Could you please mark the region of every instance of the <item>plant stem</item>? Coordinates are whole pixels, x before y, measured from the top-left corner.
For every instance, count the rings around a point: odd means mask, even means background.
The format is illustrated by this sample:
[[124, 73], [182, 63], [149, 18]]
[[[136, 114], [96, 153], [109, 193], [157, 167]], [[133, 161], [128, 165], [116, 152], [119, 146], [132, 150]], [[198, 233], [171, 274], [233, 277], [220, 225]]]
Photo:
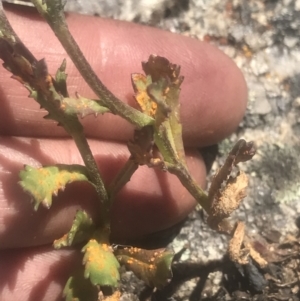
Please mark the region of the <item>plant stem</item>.
[[[36, 75], [33, 76], [29, 71], [29, 75], [25, 72], [24, 65], [31, 68], [34, 66], [35, 70], [47, 70], [47, 66], [43, 60], [37, 61], [33, 55], [20, 40], [10, 25], [6, 17], [2, 8], [2, 4], [0, 1], [0, 40], [2, 48], [0, 46], [0, 56], [8, 70], [14, 74], [22, 78], [24, 85], [30, 92], [30, 96], [34, 98], [43, 108], [47, 110], [49, 114], [45, 118], [54, 120], [58, 122], [74, 140], [88, 171], [90, 179], [93, 183], [100, 201], [103, 205], [100, 213], [102, 222], [109, 218], [109, 208], [108, 195], [103, 181], [99, 172], [98, 168], [83, 131], [83, 128], [77, 116], [77, 115], [68, 114], [61, 109], [58, 101], [62, 101], [62, 96], [57, 92], [54, 86], [46, 81], [51, 77], [46, 73], [40, 76]], [[22, 59], [16, 60], [13, 56], [13, 54]], [[10, 46], [14, 51], [13, 53], [10, 49]]]
[[128, 160], [117, 175], [111, 184], [108, 190], [109, 195], [110, 203], [112, 203], [115, 196], [127, 182], [129, 182], [132, 176], [137, 169], [138, 169], [139, 165], [129, 158]]
[[[106, 190], [105, 186], [101, 177], [96, 163], [93, 155], [91, 151], [88, 143], [86, 137], [85, 137], [83, 132], [81, 131], [71, 129], [70, 128], [69, 133], [72, 137], [74, 140], [83, 160], [90, 174], [90, 176], [93, 182], [96, 186], [96, 190], [99, 197], [104, 206], [107, 207], [108, 199], [107, 191]], [[101, 210], [106, 210], [106, 208], [105, 208]]]
[[55, 120], [61, 124], [69, 135], [73, 138], [89, 173], [91, 180], [95, 185], [96, 191], [102, 204], [103, 204], [105, 211], [108, 206], [108, 197], [106, 189], [103, 181], [100, 174], [95, 160], [90, 148], [87, 140], [83, 131], [82, 125], [76, 115], [70, 115], [65, 114], [65, 112], [58, 110], [55, 104], [57, 99], [60, 99], [60, 96], [54, 88], [50, 87], [50, 91], [41, 91], [36, 99], [42, 107], [46, 109], [49, 113], [49, 118]]
[[201, 206], [208, 214], [210, 211], [210, 205], [208, 202], [208, 196], [200, 187], [192, 177], [188, 171], [183, 165], [178, 162], [176, 164], [172, 164], [165, 162], [165, 166], [166, 166], [168, 171], [173, 174], [176, 175], [181, 182], [185, 187]]
[[69, 31], [65, 18], [62, 3], [61, 5], [61, 0], [46, 0], [46, 4], [42, 4], [42, 0], [31, 0], [39, 12], [46, 20], [52, 29], [62, 45], [70, 57], [84, 79], [100, 99], [101, 104], [107, 107], [114, 114], [116, 114], [124, 118], [139, 128], [153, 123], [153, 119], [150, 117], [127, 105], [120, 100], [111, 92], [110, 92], [97, 76], [82, 53], [78, 45]]

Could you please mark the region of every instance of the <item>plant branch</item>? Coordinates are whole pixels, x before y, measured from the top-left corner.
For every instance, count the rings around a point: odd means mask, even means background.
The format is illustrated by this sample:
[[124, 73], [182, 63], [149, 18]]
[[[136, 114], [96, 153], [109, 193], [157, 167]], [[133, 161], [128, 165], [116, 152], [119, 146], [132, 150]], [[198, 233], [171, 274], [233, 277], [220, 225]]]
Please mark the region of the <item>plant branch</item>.
[[61, 0], [45, 0], [46, 4], [42, 4], [43, 0], [31, 0], [39, 12], [46, 20], [52, 29], [62, 45], [87, 83], [100, 99], [101, 104], [107, 107], [113, 114], [117, 114], [136, 126], [140, 128], [153, 123], [153, 119], [148, 116], [129, 106], [118, 99], [114, 94], [110, 92], [97, 76], [84, 56], [76, 42], [69, 31], [65, 18]]
[[107, 204], [108, 196], [103, 182], [85, 136], [83, 132], [83, 128], [78, 118], [75, 114], [68, 114], [62, 110], [61, 103], [63, 99], [62, 95], [56, 90], [53, 79], [48, 73], [47, 67], [44, 60], [38, 61], [20, 40], [10, 25], [6, 17], [2, 8], [2, 4], [0, 2], [0, 57], [4, 62], [3, 66], [13, 74], [13, 77], [23, 84], [30, 92], [30, 96], [36, 100], [41, 106], [47, 110], [49, 114], [45, 118], [54, 120], [64, 127], [68, 134], [72, 136], [79, 150], [85, 164], [88, 170], [91, 181], [95, 184], [98, 196], [103, 204]]
[[200, 187], [192, 177], [186, 167], [179, 162], [175, 163], [177, 164], [172, 164], [165, 162], [165, 165], [168, 171], [173, 174], [177, 176], [180, 181], [183, 185], [190, 193], [196, 200], [207, 213], [209, 213], [211, 204], [208, 201], [208, 196]]
[[109, 197], [110, 201], [110, 203], [112, 203], [115, 196], [127, 182], [129, 182], [132, 176], [137, 169], [138, 169], [139, 165], [130, 158], [128, 160], [117, 175], [111, 184], [108, 190]]
[[[100, 198], [101, 202], [106, 206], [104, 207], [108, 207], [108, 197], [106, 189], [96, 163], [93, 155], [90, 149], [89, 145], [85, 136], [84, 135], [83, 131], [73, 130], [75, 129], [69, 129], [69, 133], [72, 137], [74, 140], [83, 160], [89, 172], [90, 177], [92, 178], [92, 182], [96, 185], [96, 189], [97, 193]], [[104, 208], [101, 210], [107, 211], [108, 209], [109, 208]]]

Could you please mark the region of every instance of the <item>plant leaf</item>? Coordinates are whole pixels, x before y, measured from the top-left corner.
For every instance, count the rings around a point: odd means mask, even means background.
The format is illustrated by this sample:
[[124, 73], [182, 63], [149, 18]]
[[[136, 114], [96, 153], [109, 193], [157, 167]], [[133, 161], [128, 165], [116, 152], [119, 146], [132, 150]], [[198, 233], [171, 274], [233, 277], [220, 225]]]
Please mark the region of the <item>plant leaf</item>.
[[218, 192], [213, 200], [210, 214], [210, 218], [215, 218], [219, 220], [229, 217], [233, 211], [235, 211], [239, 206], [242, 200], [242, 199], [246, 197], [246, 190], [248, 186], [248, 178], [246, 174], [240, 171], [236, 177], [230, 177], [226, 183], [226, 186]]
[[76, 114], [81, 116], [82, 118], [86, 116], [91, 114], [95, 114], [95, 116], [106, 113], [111, 111], [109, 109], [105, 107], [100, 105], [99, 103], [94, 100], [85, 98], [76, 93], [76, 98], [68, 98], [70, 97], [64, 98], [61, 102], [61, 109], [68, 115], [74, 115]]
[[75, 217], [72, 226], [69, 232], [59, 239], [55, 240], [53, 244], [55, 249], [60, 249], [61, 247], [65, 247], [72, 246], [81, 242], [86, 241], [91, 238], [95, 230], [95, 226], [92, 220], [85, 211], [78, 210]]
[[82, 251], [84, 252], [83, 264], [85, 264], [85, 270], [84, 274], [85, 278], [89, 278], [92, 284], [95, 285], [115, 287], [117, 286], [120, 279], [119, 269], [120, 265], [113, 253], [112, 249], [109, 245], [98, 243], [96, 239], [92, 239], [83, 247]]
[[135, 98], [142, 112], [152, 117], [154, 117], [156, 112], [157, 106], [156, 102], [152, 100], [148, 94], [147, 89], [148, 86], [152, 83], [151, 76], [146, 76], [142, 74], [134, 73], [131, 77], [133, 88], [135, 92]]
[[50, 208], [52, 201], [52, 195], [57, 195], [59, 190], [64, 190], [66, 184], [77, 181], [86, 181], [92, 184], [89, 180], [87, 175], [87, 171], [85, 167], [80, 165], [66, 165], [60, 164], [58, 165], [38, 168], [34, 168], [26, 164], [25, 167], [19, 174], [21, 180], [19, 183], [23, 189], [23, 190], [27, 192], [32, 196], [34, 204], [34, 209], [37, 210], [40, 204], [44, 205], [46, 208]]
[[70, 277], [67, 282], [64, 288], [63, 292], [63, 296], [65, 299], [65, 301], [97, 301], [98, 299], [98, 291], [97, 287], [93, 286], [90, 281], [84, 278], [83, 271], [75, 273], [75, 276]]
[[60, 92], [64, 97], [68, 97], [69, 95], [67, 89], [67, 82], [66, 84], [67, 74], [65, 73], [66, 67], [66, 59], [64, 59], [61, 65], [58, 69], [55, 76], [55, 84], [56, 90]]
[[136, 93], [135, 96], [137, 102], [144, 113], [155, 118], [155, 122], [154, 126], [155, 130], [154, 136], [155, 142], [159, 149], [165, 161], [173, 164], [177, 162], [173, 160], [179, 161], [186, 167], [182, 137], [182, 127], [180, 121], [180, 109], [179, 98], [180, 88], [183, 78], [180, 74], [180, 67], [171, 63], [163, 57], [151, 55], [148, 60], [142, 64], [145, 75], [139, 74], [133, 74], [132, 79], [133, 86]]
[[146, 250], [138, 248], [125, 248], [117, 251], [117, 258], [121, 264], [125, 265], [126, 268], [134, 272], [136, 276], [144, 281], [148, 286], [153, 287], [161, 288], [165, 286], [169, 281], [172, 276], [171, 266], [174, 254], [164, 249], [150, 250]]
[[[159, 130], [161, 133], [162, 139], [167, 139], [171, 145], [173, 154], [183, 163], [185, 163], [184, 151], [182, 137], [182, 127], [180, 121], [180, 105], [179, 101], [180, 87], [183, 80], [183, 76], [180, 76], [180, 66], [170, 63], [166, 58], [151, 55], [146, 63], [143, 63], [143, 69], [147, 75], [151, 76], [153, 83], [148, 88], [149, 95], [158, 103], [158, 111], [156, 120], [160, 118], [159, 122], [163, 121], [161, 116], [167, 116], [167, 120], [161, 124], [156, 122], [157, 126], [163, 126]], [[161, 103], [166, 103], [163, 105], [159, 105]]]
[[237, 166], [240, 162], [244, 162], [251, 159], [255, 154], [255, 147], [253, 142], [247, 142], [241, 138], [234, 146], [228, 155], [225, 162], [214, 176], [208, 193], [208, 202], [210, 203], [209, 214], [207, 221], [211, 228], [216, 229], [219, 231], [228, 233], [232, 232], [232, 226], [225, 219], [229, 217], [233, 211], [235, 211], [239, 206], [242, 200], [246, 195], [246, 189], [248, 185], [248, 178], [243, 172], [239, 172], [235, 175], [231, 175], [234, 166]]
[[244, 162], [251, 159], [255, 154], [256, 150], [253, 141], [247, 142], [243, 139], [240, 139], [234, 146], [228, 155], [225, 162], [217, 172], [214, 176], [212, 182], [211, 186], [209, 188], [209, 199], [212, 203], [214, 196], [221, 190], [223, 182], [227, 181], [229, 176], [232, 171], [233, 167], [234, 166], [241, 162]]

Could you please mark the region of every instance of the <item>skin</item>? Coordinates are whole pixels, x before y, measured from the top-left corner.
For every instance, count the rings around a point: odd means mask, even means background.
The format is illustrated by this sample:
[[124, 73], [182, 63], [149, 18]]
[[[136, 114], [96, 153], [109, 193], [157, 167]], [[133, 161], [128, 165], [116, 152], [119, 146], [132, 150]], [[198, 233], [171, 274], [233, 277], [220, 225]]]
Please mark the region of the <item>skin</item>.
[[[63, 129], [42, 118], [45, 114], [32, 99], [27, 98], [28, 93], [19, 83], [10, 79], [10, 74], [1, 67], [0, 75], [0, 249], [0, 300], [43, 300], [48, 301], [61, 300], [61, 291], [70, 272], [80, 264], [78, 252], [70, 250], [52, 251], [50, 243], [68, 231], [76, 211], [81, 207], [97, 220], [98, 205], [94, 191], [88, 185], [80, 183], [72, 184], [55, 199], [51, 210], [40, 208], [38, 213], [33, 212], [30, 201], [17, 184], [19, 171], [24, 163], [36, 166], [59, 163], [72, 164], [83, 164], [78, 151]], [[68, 15], [68, 23], [71, 31], [91, 64], [104, 83], [121, 99], [134, 106], [129, 75], [134, 72], [142, 72], [140, 62], [146, 60], [151, 53], [167, 57], [171, 62], [181, 65], [181, 72], [185, 77], [181, 94], [181, 114], [188, 166], [193, 177], [204, 187], [206, 172], [203, 161], [197, 149], [217, 142], [235, 130], [243, 115], [246, 107], [247, 91], [245, 82], [241, 73], [234, 63], [220, 51], [208, 44], [186, 37], [139, 25], [85, 16]], [[180, 221], [194, 208], [195, 201], [174, 176], [142, 166], [118, 196], [112, 211], [112, 235], [115, 240], [122, 241], [133, 239], [167, 228]], [[126, 143], [132, 136], [132, 126], [118, 117], [111, 115], [97, 117], [86, 117], [83, 121], [89, 141], [105, 183], [109, 183], [128, 156]], [[16, 32], [37, 58], [46, 58], [50, 73], [54, 74], [63, 59], [67, 56], [48, 27], [31, 9], [19, 11], [7, 7], [7, 16]], [[67, 66], [69, 92], [72, 96], [77, 90], [82, 96], [95, 97], [80, 77], [72, 62], [68, 59]]]

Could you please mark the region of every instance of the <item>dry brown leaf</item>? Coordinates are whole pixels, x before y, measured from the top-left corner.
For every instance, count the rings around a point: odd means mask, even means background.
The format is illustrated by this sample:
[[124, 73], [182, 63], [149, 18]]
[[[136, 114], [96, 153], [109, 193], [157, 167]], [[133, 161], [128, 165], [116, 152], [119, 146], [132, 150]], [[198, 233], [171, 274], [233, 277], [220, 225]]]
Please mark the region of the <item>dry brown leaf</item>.
[[[249, 263], [248, 259], [249, 255], [261, 268], [267, 267], [268, 263], [253, 247], [249, 239], [245, 234], [245, 227], [244, 223], [239, 221], [237, 225], [232, 238], [229, 243], [228, 252], [230, 259], [234, 262], [244, 265]], [[242, 245], [244, 245], [243, 249]]]
[[211, 216], [216, 219], [219, 220], [223, 219], [229, 216], [232, 212], [238, 208], [242, 200], [246, 195], [246, 189], [248, 185], [248, 179], [245, 173], [241, 172], [236, 178], [230, 178], [228, 181], [224, 190], [219, 192], [213, 201], [211, 209]]
[[244, 223], [239, 221], [237, 225], [232, 238], [230, 241], [228, 249], [229, 258], [234, 262], [238, 263], [242, 265], [248, 264], [249, 249], [242, 249], [242, 246], [244, 238], [245, 227]]

